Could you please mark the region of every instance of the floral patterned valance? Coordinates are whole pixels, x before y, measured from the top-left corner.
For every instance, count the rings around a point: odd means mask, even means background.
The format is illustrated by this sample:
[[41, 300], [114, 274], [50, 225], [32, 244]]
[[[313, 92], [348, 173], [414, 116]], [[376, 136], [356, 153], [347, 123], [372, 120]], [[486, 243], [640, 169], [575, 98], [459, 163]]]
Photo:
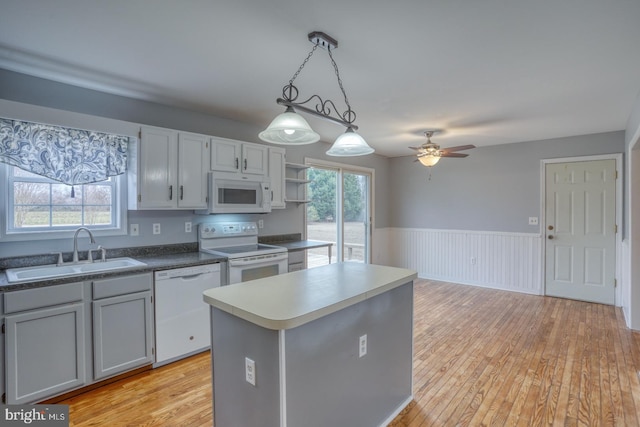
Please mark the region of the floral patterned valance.
[[128, 137], [97, 132], [0, 118], [0, 161], [39, 175], [70, 185], [77, 185], [107, 180], [111, 176], [123, 174], [126, 170]]

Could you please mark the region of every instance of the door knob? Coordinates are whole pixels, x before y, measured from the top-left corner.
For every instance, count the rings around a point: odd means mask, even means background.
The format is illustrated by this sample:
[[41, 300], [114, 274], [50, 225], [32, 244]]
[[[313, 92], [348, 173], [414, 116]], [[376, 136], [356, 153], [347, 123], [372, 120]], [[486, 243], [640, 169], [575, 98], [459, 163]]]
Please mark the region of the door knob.
[[553, 225], [549, 225], [548, 228], [548, 230], [553, 230], [554, 229]]
[[548, 238], [550, 240], [551, 240], [555, 237], [553, 235], [549, 235]]

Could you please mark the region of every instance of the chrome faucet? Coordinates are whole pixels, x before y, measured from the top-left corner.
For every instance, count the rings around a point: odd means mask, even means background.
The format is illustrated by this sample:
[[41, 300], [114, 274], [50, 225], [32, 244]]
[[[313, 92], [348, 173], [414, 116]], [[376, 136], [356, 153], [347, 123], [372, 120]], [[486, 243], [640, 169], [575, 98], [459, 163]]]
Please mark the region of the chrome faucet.
[[80, 227], [75, 231], [74, 238], [73, 258], [72, 262], [77, 264], [78, 260], [78, 250], [77, 239], [78, 235], [81, 230], [85, 230], [89, 235], [91, 244], [92, 243], [96, 243], [94, 238], [91, 232], [88, 228], [84, 227]]

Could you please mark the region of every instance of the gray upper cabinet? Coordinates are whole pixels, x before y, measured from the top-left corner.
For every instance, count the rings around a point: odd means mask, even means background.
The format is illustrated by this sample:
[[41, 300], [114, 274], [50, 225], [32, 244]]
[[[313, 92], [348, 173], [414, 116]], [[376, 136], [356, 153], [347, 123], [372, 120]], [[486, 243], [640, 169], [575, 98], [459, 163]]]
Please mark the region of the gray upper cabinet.
[[93, 317], [93, 365], [94, 379], [98, 380], [124, 372], [151, 363], [153, 359], [152, 351], [153, 347], [152, 340], [153, 335], [151, 294], [152, 282], [152, 273], [112, 278], [93, 282], [93, 299], [92, 305]]
[[[82, 386], [86, 383], [85, 362], [85, 327], [82, 283], [72, 283], [64, 285], [6, 293], [4, 301], [5, 321], [6, 377], [6, 403], [11, 404], [33, 403], [54, 395]], [[53, 293], [58, 296], [53, 300], [49, 297]]]

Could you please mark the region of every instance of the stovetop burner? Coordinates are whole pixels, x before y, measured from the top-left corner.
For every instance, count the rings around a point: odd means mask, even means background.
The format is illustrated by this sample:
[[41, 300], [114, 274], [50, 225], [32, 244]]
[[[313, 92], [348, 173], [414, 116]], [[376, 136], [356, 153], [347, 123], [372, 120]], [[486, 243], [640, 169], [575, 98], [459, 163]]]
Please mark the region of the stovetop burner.
[[200, 251], [211, 253], [229, 258], [249, 257], [263, 254], [267, 254], [287, 252], [286, 248], [258, 243], [257, 239], [258, 229], [255, 222], [244, 222], [240, 223], [204, 223], [199, 225], [199, 241]]

